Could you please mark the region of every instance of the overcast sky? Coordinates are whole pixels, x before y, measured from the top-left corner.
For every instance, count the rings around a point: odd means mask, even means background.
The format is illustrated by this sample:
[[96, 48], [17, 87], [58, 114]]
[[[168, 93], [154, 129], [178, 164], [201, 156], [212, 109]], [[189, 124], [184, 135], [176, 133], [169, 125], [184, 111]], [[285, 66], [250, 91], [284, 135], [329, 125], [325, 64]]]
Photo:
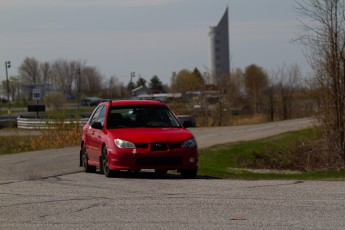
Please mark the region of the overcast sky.
[[108, 0], [0, 0], [0, 68], [0, 80], [5, 79], [5, 61], [11, 61], [12, 66], [9, 70], [9, 75], [18, 75], [18, 67], [26, 57], [33, 57], [42, 62], [52, 62], [60, 58], [70, 61], [75, 60], [85, 61], [87, 65], [96, 67], [105, 77], [116, 76], [127, 85], [129, 81], [130, 72], [135, 72], [148, 81], [156, 74], [165, 83], [170, 83], [172, 72], [177, 72], [184, 68], [192, 70], [196, 67], [202, 72], [206, 72], [209, 67], [209, 43], [208, 36], [209, 26], [216, 26], [228, 6], [229, 8], [230, 44], [231, 68], [239, 67], [243, 69], [250, 64], [256, 64], [269, 71], [283, 65], [301, 64], [302, 70], [308, 69], [303, 55], [302, 48], [299, 44], [290, 42], [297, 36], [298, 28], [297, 14], [294, 9], [295, 1], [291, 0]]

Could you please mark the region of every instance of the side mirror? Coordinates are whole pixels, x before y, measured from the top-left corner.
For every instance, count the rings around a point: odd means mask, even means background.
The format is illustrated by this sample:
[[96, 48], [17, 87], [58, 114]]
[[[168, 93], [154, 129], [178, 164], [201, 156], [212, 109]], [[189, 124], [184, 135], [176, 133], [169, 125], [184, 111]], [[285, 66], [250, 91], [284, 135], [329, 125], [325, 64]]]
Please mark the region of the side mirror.
[[189, 121], [184, 121], [183, 123], [183, 127], [188, 128], [189, 127], [193, 127], [192, 123]]
[[101, 129], [99, 130], [103, 129], [103, 124], [102, 126], [101, 122], [93, 122], [91, 125], [92, 128], [97, 129]]

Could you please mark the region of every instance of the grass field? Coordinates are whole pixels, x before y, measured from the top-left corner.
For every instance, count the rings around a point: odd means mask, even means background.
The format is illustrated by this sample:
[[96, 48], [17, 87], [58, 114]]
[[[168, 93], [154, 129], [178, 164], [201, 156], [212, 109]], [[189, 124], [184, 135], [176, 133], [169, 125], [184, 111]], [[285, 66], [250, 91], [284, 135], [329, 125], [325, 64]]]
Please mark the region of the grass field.
[[316, 132], [313, 128], [300, 131], [290, 132], [259, 140], [225, 144], [215, 146], [205, 149], [200, 150], [199, 175], [209, 177], [229, 179], [284, 179], [307, 180], [345, 180], [345, 171], [341, 170], [335, 171], [305, 171], [295, 170], [291, 165], [291, 153], [295, 150], [297, 143], [301, 143], [305, 140], [316, 138]]

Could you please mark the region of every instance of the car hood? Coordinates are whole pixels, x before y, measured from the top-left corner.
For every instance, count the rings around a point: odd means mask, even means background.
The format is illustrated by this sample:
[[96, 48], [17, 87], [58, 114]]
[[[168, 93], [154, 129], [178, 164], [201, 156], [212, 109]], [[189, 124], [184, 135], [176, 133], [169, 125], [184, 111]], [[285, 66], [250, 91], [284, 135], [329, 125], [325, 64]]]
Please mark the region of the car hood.
[[121, 128], [115, 129], [108, 130], [111, 135], [114, 139], [117, 138], [135, 143], [149, 143], [158, 142], [173, 143], [177, 143], [182, 142], [193, 137], [192, 133], [188, 130], [184, 128]]

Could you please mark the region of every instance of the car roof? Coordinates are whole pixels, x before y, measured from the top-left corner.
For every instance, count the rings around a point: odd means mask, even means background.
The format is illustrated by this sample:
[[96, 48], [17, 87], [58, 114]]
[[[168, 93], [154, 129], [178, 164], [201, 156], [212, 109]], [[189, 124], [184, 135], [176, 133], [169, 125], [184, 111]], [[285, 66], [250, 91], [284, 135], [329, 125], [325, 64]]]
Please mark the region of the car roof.
[[111, 102], [111, 106], [117, 106], [134, 105], [161, 105], [165, 106], [165, 104], [159, 101], [151, 100], [116, 100]]

